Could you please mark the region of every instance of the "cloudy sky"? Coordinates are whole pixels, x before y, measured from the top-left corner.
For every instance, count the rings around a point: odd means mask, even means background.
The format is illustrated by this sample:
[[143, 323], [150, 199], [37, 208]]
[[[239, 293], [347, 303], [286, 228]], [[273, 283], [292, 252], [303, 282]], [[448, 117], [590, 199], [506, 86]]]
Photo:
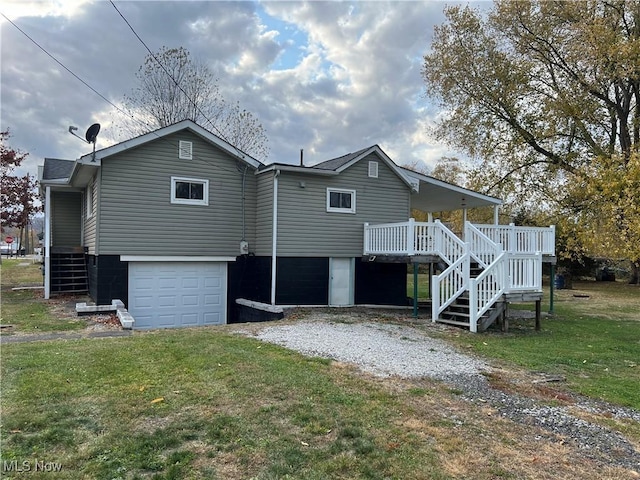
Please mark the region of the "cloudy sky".
[[[226, 101], [237, 101], [256, 116], [267, 132], [270, 154], [264, 162], [298, 163], [300, 148], [305, 150], [305, 163], [312, 164], [378, 143], [400, 166], [423, 162], [428, 167], [443, 155], [457, 154], [429, 137], [428, 126], [438, 116], [438, 109], [428, 99], [421, 76], [422, 57], [428, 50], [434, 26], [443, 22], [444, 1], [306, 2], [129, 1], [113, 0], [118, 9], [152, 51], [182, 46], [208, 65], [218, 79], [220, 89]], [[148, 52], [109, 1], [60, 0], [44, 1], [11, 0], [2, 2], [0, 12], [17, 25], [0, 16], [1, 40], [1, 92], [0, 128], [11, 132], [10, 146], [30, 153], [24, 168], [34, 175], [45, 157], [74, 159], [90, 151], [90, 146], [69, 134], [68, 127], [74, 124], [81, 136], [89, 125], [98, 122], [102, 127], [96, 148], [106, 147], [122, 139], [116, 126], [124, 119], [115, 107], [136, 85], [135, 73]]]

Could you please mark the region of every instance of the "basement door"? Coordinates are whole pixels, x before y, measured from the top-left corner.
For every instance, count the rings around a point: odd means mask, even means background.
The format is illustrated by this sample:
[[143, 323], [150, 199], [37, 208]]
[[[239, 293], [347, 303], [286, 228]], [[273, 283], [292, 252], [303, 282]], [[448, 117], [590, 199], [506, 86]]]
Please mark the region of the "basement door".
[[129, 262], [129, 298], [128, 309], [135, 321], [134, 328], [139, 329], [164, 328], [226, 324], [227, 262]]
[[329, 265], [329, 306], [349, 306], [354, 304], [354, 258], [330, 258]]

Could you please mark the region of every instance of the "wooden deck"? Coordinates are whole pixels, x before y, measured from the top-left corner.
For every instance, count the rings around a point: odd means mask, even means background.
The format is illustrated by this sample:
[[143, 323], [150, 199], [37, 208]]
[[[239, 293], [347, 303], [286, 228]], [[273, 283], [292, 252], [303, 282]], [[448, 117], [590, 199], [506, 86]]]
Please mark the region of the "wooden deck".
[[[555, 260], [555, 227], [523, 227], [512, 225], [474, 225], [467, 222], [461, 239], [440, 222], [416, 222], [411, 218], [408, 222], [364, 226], [364, 247], [363, 255], [373, 261], [413, 263], [441, 263], [444, 267], [438, 275], [434, 275], [431, 282], [432, 296], [432, 320], [467, 326], [473, 332], [484, 329], [500, 316], [500, 302], [522, 301], [526, 298], [536, 301], [537, 311], [542, 297], [542, 262]], [[536, 325], [539, 325], [539, 312]]]

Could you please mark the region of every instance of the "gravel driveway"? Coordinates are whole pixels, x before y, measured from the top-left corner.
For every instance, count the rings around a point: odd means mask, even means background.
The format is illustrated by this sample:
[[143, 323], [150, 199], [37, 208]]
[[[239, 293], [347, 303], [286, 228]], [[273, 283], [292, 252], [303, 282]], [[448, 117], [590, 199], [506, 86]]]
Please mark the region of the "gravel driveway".
[[[442, 340], [430, 337], [427, 329], [416, 325], [369, 321], [359, 314], [352, 323], [348, 313], [331, 313], [315, 312], [294, 323], [262, 324], [242, 333], [253, 335], [266, 342], [277, 344], [310, 356], [316, 356], [354, 364], [364, 371], [380, 377], [422, 378], [427, 377], [448, 383], [461, 392], [463, 397], [471, 402], [482, 402], [495, 408], [502, 416], [518, 423], [540, 427], [548, 440], [563, 436], [587, 457], [605, 465], [622, 467], [640, 471], [640, 452], [620, 433], [576, 417], [564, 406], [551, 406], [523, 395], [508, 393], [492, 388], [482, 373], [491, 371], [492, 367], [487, 362], [460, 352]], [[640, 412], [578, 397], [572, 408], [598, 414], [640, 422]]]

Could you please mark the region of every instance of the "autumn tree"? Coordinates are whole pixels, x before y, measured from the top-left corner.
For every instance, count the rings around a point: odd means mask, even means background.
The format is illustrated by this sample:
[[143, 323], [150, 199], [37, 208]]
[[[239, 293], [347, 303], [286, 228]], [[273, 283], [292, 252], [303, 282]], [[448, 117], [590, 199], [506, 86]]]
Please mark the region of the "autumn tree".
[[136, 74], [138, 85], [130, 94], [124, 97], [124, 104], [131, 117], [122, 123], [129, 134], [139, 135], [187, 119], [192, 120], [206, 128], [241, 150], [259, 159], [265, 159], [268, 155], [268, 140], [261, 124], [252, 113], [240, 107], [239, 103], [226, 101], [220, 93], [217, 80], [206, 64], [192, 58], [188, 50], [182, 47], [172, 48], [162, 47], [158, 52], [147, 55]]
[[445, 11], [447, 21], [435, 29], [431, 51], [425, 56], [423, 75], [429, 94], [439, 101], [446, 112], [434, 131], [438, 137], [464, 150], [478, 162], [472, 176], [486, 188], [485, 193], [503, 197], [532, 209], [546, 209], [577, 225], [586, 238], [605, 237], [604, 244], [617, 244], [616, 254], [632, 259], [637, 271], [640, 258], [632, 232], [637, 231], [640, 218], [628, 204], [638, 204], [638, 197], [629, 197], [635, 176], [635, 155], [640, 146], [640, 3], [630, 0], [555, 2], [535, 0], [521, 1], [498, 0], [486, 15], [469, 7], [448, 7]]
[[[6, 228], [16, 228], [20, 229], [22, 239], [29, 226], [31, 218], [39, 209], [35, 204], [36, 181], [31, 175], [17, 176], [13, 175], [14, 170], [21, 165], [28, 154], [12, 148], [7, 143], [11, 133], [7, 130], [0, 132], [0, 215], [2, 232]], [[19, 242], [20, 247], [25, 246], [21, 238]]]

